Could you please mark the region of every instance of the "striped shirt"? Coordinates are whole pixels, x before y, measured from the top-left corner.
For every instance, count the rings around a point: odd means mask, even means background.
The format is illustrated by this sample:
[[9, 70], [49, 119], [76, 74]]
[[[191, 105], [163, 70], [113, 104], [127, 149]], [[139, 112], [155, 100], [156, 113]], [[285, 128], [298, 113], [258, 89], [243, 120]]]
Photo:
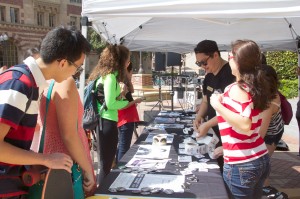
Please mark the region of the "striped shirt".
[[278, 111], [274, 114], [272, 116], [269, 126], [267, 130], [267, 132], [266, 136], [271, 135], [275, 135], [281, 133], [283, 133], [284, 129], [284, 123], [282, 117], [281, 111], [280, 104], [274, 103], [276, 102], [270, 102], [273, 104], [278, 107], [279, 107]]
[[[251, 97], [248, 91], [249, 101], [241, 103], [231, 99], [229, 96], [230, 89], [235, 83], [230, 85], [226, 88], [224, 93], [222, 102], [223, 106], [234, 112], [239, 114], [244, 117], [248, 117], [252, 122], [250, 130], [252, 135], [247, 135], [229, 124], [225, 121], [223, 117], [217, 114], [218, 121], [224, 153], [224, 162], [228, 164], [235, 164], [247, 162], [257, 159], [263, 155], [267, 154], [267, 149], [265, 144], [259, 133], [259, 129], [262, 121], [261, 116], [261, 111], [253, 108], [253, 102]], [[248, 87], [245, 87], [246, 90], [249, 90]]]
[[[13, 67], [21, 67], [26, 69], [32, 75], [31, 79], [24, 74], [18, 71], [8, 71], [0, 75], [0, 122], [8, 125], [11, 127], [4, 139], [4, 141], [21, 149], [30, 150], [32, 140], [37, 121], [37, 115], [39, 106], [38, 103], [38, 99], [42, 91], [48, 85], [34, 58], [30, 57], [24, 61], [27, 65], [24, 64]], [[11, 187], [6, 178], [12, 175], [20, 175], [20, 170], [22, 167], [1, 162], [0, 163], [0, 187], [0, 197], [7, 193], [3, 192], [6, 186], [6, 190], [10, 190], [15, 193], [9, 193], [6, 196], [23, 193], [21, 187]], [[33, 91], [32, 100], [25, 114], [26, 104], [31, 96]]]

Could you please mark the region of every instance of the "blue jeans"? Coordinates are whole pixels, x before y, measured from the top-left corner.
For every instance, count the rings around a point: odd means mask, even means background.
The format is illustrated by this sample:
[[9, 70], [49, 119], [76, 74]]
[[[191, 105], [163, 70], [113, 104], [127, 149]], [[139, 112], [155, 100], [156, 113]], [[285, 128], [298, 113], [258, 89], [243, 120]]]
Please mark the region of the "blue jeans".
[[134, 122], [130, 122], [123, 125], [118, 128], [119, 134], [118, 143], [117, 154], [117, 158], [116, 159], [118, 163], [119, 161], [128, 150], [129, 150], [131, 143], [134, 127]]
[[252, 199], [261, 198], [262, 194], [262, 190], [263, 184], [265, 180], [269, 175], [270, 171], [270, 162], [269, 155], [267, 154], [257, 159], [249, 162], [238, 164], [224, 164], [223, 175], [224, 180], [230, 192], [232, 197], [236, 199]]

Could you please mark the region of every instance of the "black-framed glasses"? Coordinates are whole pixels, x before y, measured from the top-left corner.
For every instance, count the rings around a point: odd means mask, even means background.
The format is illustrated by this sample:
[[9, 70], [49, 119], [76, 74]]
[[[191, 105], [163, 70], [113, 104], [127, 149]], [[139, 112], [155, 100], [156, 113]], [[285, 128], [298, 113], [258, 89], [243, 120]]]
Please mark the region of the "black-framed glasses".
[[203, 65], [203, 66], [207, 66], [207, 62], [210, 57], [210, 55], [207, 59], [206, 57], [206, 60], [200, 61], [196, 61], [195, 64], [200, 67]]
[[75, 70], [74, 76], [81, 76], [79, 75], [83, 72], [84, 68], [83, 70], [82, 66], [78, 66], [78, 65], [71, 61], [67, 60], [69, 63], [75, 67], [76, 67], [76, 72]]

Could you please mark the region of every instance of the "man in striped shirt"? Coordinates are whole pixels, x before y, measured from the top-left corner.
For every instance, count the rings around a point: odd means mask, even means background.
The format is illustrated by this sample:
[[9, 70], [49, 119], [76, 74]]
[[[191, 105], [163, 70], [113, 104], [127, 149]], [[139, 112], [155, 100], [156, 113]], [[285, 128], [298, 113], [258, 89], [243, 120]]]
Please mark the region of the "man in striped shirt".
[[39, 97], [44, 89], [48, 85], [46, 80], [53, 79], [58, 82], [62, 81], [76, 73], [81, 68], [86, 54], [90, 51], [90, 45], [80, 32], [63, 27], [59, 27], [50, 31], [45, 37], [42, 42], [40, 51], [41, 57], [36, 60], [32, 57], [28, 57], [24, 62], [25, 64], [14, 66], [15, 67], [20, 67], [28, 71], [31, 77], [18, 71], [9, 71], [5, 72], [0, 75], [0, 165], [0, 198], [22, 198], [22, 195], [27, 193], [19, 177], [24, 169], [23, 165], [43, 165], [49, 168], [60, 169], [64, 169], [71, 172], [72, 160], [69, 156], [61, 153], [44, 155], [30, 151], [30, 148], [37, 120], [37, 116], [39, 105]]

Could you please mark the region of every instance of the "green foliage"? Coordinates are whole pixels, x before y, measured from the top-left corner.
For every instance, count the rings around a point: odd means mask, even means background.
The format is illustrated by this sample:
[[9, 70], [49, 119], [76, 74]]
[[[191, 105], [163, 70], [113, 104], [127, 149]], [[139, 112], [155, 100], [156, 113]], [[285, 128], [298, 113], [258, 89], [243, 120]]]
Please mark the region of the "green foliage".
[[296, 70], [298, 63], [297, 53], [289, 51], [278, 51], [274, 52], [267, 52], [266, 59], [267, 57], [267, 64], [273, 67], [274, 67], [277, 72], [278, 76], [280, 80], [293, 80], [297, 79]]
[[97, 52], [99, 55], [106, 46], [106, 42], [102, 40], [100, 36], [93, 28], [89, 27], [88, 30], [88, 34], [87, 38], [90, 43], [92, 46], [92, 50]]
[[294, 80], [282, 80], [280, 81], [281, 85], [280, 83], [280, 87], [279, 89], [282, 94], [288, 98], [288, 99], [297, 97], [298, 95], [298, 79]]
[[296, 70], [298, 66], [298, 59], [297, 54], [296, 52], [286, 51], [277, 51], [275, 52], [267, 52], [266, 56], [267, 62], [267, 64], [273, 67], [276, 71], [279, 79], [281, 83], [279, 90], [288, 98], [293, 98], [298, 96], [298, 77], [296, 73]]

